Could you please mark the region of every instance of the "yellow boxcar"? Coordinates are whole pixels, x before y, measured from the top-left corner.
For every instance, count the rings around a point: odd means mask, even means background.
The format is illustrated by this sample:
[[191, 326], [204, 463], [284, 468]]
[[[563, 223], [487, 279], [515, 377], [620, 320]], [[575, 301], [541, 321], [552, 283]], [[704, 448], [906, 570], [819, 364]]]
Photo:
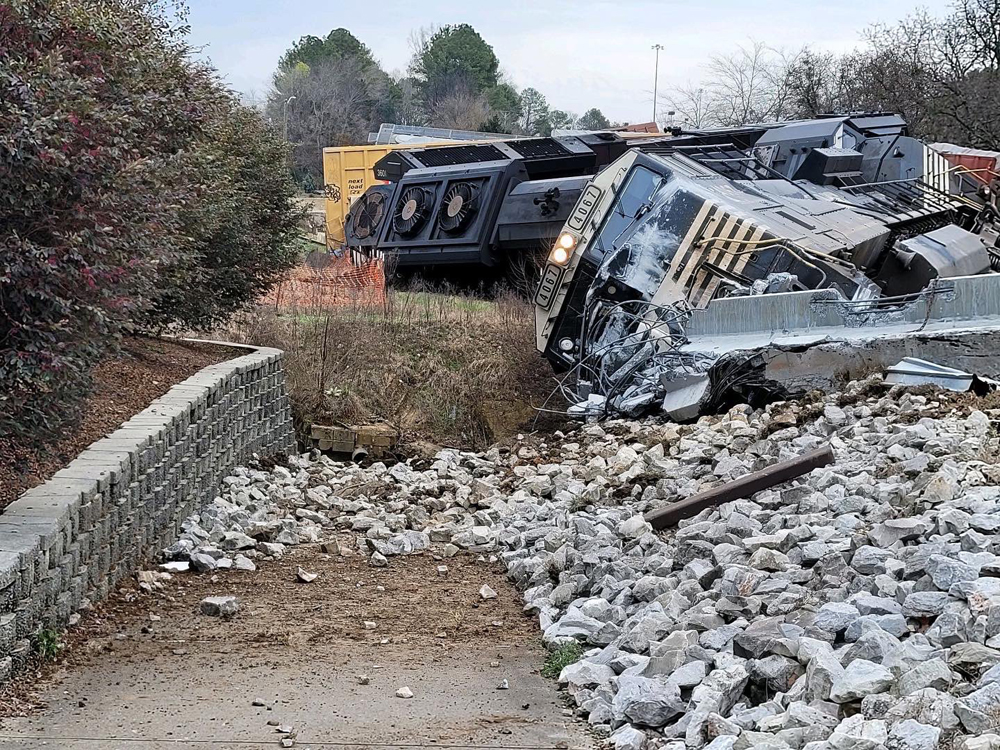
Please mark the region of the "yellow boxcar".
[[354, 201], [373, 185], [387, 182], [375, 179], [373, 169], [375, 163], [392, 150], [436, 146], [457, 145], [455, 141], [446, 142], [368, 145], [323, 148], [324, 188], [326, 203], [327, 244], [330, 249], [342, 248], [346, 241], [344, 227], [347, 214]]
[[375, 162], [392, 150], [403, 147], [395, 144], [391, 145], [350, 146], [323, 148], [324, 186], [326, 203], [327, 244], [331, 249], [343, 247], [345, 242], [344, 221], [352, 203], [372, 185], [377, 184], [372, 169]]

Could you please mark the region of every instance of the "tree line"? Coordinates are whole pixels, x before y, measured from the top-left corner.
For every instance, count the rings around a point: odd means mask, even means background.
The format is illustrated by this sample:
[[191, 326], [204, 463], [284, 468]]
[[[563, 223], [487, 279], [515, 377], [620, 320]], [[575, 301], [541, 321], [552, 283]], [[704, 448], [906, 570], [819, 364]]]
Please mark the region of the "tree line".
[[322, 151], [323, 147], [366, 143], [368, 134], [384, 122], [521, 135], [549, 135], [555, 129], [602, 129], [612, 125], [597, 107], [580, 114], [551, 108], [545, 96], [534, 88], [518, 89], [502, 72], [500, 62], [492, 47], [468, 23], [415, 31], [409, 40], [412, 56], [406, 73], [390, 74], [383, 69], [367, 46], [345, 28], [335, 29], [324, 37], [306, 36], [294, 43], [280, 59], [264, 109], [272, 122], [279, 124], [293, 146], [292, 163], [296, 180], [309, 190], [322, 185]]
[[877, 24], [864, 31], [862, 45], [846, 54], [823, 53], [806, 47], [791, 51], [756, 41], [710, 59], [700, 82], [671, 89], [660, 100], [665, 123], [700, 128], [782, 120], [845, 112], [892, 112], [904, 116], [914, 134], [929, 141], [944, 141], [977, 148], [1000, 150], [1000, 0], [956, 0], [949, 12], [938, 18], [922, 9], [894, 24]]

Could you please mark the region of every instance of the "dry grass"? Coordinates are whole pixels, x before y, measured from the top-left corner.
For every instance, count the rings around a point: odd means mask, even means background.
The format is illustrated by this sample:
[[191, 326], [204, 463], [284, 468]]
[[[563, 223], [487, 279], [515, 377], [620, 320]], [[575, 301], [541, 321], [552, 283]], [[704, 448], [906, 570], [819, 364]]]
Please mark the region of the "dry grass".
[[508, 294], [489, 301], [453, 294], [390, 290], [383, 305], [344, 306], [326, 310], [261, 308], [235, 320], [220, 334], [241, 342], [278, 347], [286, 350], [286, 367], [299, 437], [304, 437], [312, 423], [385, 421], [404, 439], [425, 439], [442, 445], [481, 448], [531, 425], [537, 407], [552, 390], [552, 372], [534, 348], [533, 310], [527, 302]]

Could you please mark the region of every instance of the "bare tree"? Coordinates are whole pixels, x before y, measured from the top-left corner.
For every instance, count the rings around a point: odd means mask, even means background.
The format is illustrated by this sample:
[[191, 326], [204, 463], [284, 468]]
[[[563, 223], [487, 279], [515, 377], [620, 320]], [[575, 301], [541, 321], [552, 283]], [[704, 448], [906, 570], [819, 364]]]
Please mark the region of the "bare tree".
[[955, 19], [964, 31], [973, 55], [977, 57], [983, 68], [1000, 69], [1000, 3], [995, 0], [958, 0], [955, 13]]
[[707, 67], [709, 87], [713, 100], [713, 109], [722, 126], [732, 126], [775, 119], [776, 110], [779, 106], [779, 95], [776, 83], [782, 76], [773, 50], [762, 42], [752, 41], [749, 46], [738, 46], [733, 53], [713, 56]]
[[[715, 112], [712, 108], [713, 99], [710, 91], [705, 86], [688, 83], [658, 97], [661, 112], [672, 111], [676, 114], [672, 118], [685, 127], [698, 129], [716, 126], [720, 124]], [[661, 119], [661, 125], [673, 125], [671, 118]]]
[[1000, 0], [958, 0], [954, 12], [942, 18], [931, 17], [926, 11], [917, 12], [892, 27], [874, 26], [865, 35], [869, 47], [853, 60], [860, 82], [860, 99], [872, 98], [905, 116], [915, 133], [933, 140], [948, 140], [983, 148], [1000, 148], [1000, 29], [995, 28], [1000, 15]]
[[430, 116], [432, 125], [436, 127], [465, 130], [478, 130], [490, 115], [485, 95], [474, 92], [470, 86], [460, 84], [453, 87], [448, 93], [438, 97], [433, 104]]
[[790, 50], [786, 48], [772, 48], [771, 62], [765, 68], [765, 76], [769, 83], [771, 94], [768, 115], [771, 119], [781, 121], [794, 116], [794, 101], [791, 74], [806, 51], [806, 46], [795, 50]]
[[432, 24], [427, 26], [410, 30], [407, 40], [407, 44], [411, 53], [411, 68], [414, 63], [426, 49], [431, 39], [439, 29], [437, 25]]
[[960, 141], [968, 145], [994, 149], [1000, 148], [1000, 7], [1000, 0], [959, 0], [953, 13], [942, 19], [933, 19], [923, 12], [912, 17], [900, 26], [907, 39], [917, 47], [924, 73], [927, 117], [926, 127], [940, 139]]
[[276, 80], [276, 87], [269, 97], [268, 114], [273, 122], [287, 132], [288, 140], [294, 144], [292, 159], [293, 169], [304, 182], [319, 186], [323, 184], [322, 165], [322, 151], [324, 147], [364, 142], [375, 117], [375, 106], [382, 93], [378, 91], [370, 71], [363, 61], [351, 57], [343, 60], [326, 62], [307, 69], [293, 69]]
[[240, 100], [244, 105], [260, 112], [265, 112], [267, 103], [267, 96], [256, 89], [250, 89], [240, 94]]
[[794, 65], [789, 70], [789, 82], [791, 98], [790, 105], [794, 116], [808, 118], [840, 110], [844, 99], [843, 81], [844, 58], [830, 53], [818, 53], [808, 49], [803, 51]]
[[940, 18], [921, 10], [893, 25], [875, 24], [865, 32], [863, 44], [855, 50], [839, 56], [804, 50], [790, 53], [756, 41], [727, 54], [714, 56], [706, 67], [703, 81], [668, 92], [661, 100], [689, 126], [733, 125], [849, 111], [896, 112], [905, 118], [914, 134], [930, 140], [949, 140], [980, 148], [1000, 149], [1000, 0], [956, 0], [953, 11]]
[[790, 72], [804, 51], [792, 52], [773, 48], [762, 42], [752, 41], [748, 46], [739, 46], [731, 53], [713, 56], [706, 67], [704, 80], [696, 85], [690, 83], [667, 92], [661, 99], [668, 107], [676, 112], [682, 122], [693, 127], [732, 126], [787, 118], [793, 111], [794, 92]]

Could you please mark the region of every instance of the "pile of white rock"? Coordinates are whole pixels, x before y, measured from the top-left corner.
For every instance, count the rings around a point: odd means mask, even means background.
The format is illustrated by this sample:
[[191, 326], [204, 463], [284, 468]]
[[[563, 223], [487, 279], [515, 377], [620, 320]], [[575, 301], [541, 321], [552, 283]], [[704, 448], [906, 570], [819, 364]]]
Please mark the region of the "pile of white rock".
[[287, 468], [278, 466], [270, 472], [241, 468], [224, 480], [224, 491], [199, 513], [183, 521], [180, 538], [161, 553], [165, 562], [160, 567], [169, 572], [184, 572], [191, 570], [201, 573], [232, 569], [251, 571], [256, 570], [255, 557], [280, 557], [287, 547], [319, 540], [323, 525], [330, 525], [329, 519], [315, 510], [305, 507], [295, 507], [304, 493], [295, 486], [300, 483]]
[[[756, 411], [744, 406], [687, 426], [648, 422], [610, 421], [480, 454], [444, 450], [431, 462], [363, 467], [303, 455], [270, 472], [241, 470], [228, 480], [224, 495], [185, 525], [183, 537], [164, 555], [201, 570], [280, 553], [283, 547], [350, 530], [373, 564], [431, 547], [445, 557], [466, 549], [501, 559], [552, 649], [578, 642], [586, 653], [560, 675], [580, 713], [620, 750], [655, 748], [866, 750], [1000, 749], [1000, 674], [1000, 452], [994, 424], [984, 411], [950, 411], [933, 397], [897, 392], [866, 397], [873, 384], [861, 383], [820, 403], [781, 403]], [[795, 481], [707, 511], [660, 535], [651, 530], [641, 513], [829, 442], [837, 461]]]

